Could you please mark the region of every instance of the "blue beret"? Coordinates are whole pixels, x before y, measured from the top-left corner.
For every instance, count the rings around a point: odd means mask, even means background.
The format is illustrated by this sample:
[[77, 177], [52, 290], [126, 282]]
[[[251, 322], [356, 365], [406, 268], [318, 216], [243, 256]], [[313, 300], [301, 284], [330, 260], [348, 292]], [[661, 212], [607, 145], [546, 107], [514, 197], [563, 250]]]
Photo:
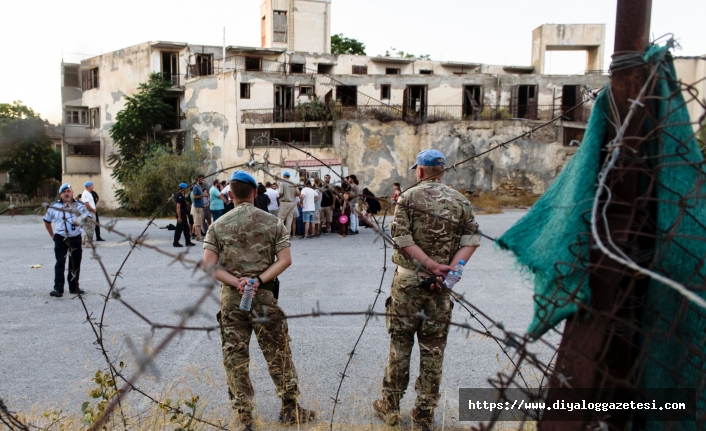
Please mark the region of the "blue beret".
[[71, 188], [71, 185], [69, 183], [65, 183], [61, 185], [59, 189], [59, 193], [63, 193], [66, 189]]
[[84, 185], [85, 187], [89, 187], [93, 185], [93, 182], [91, 181], [87, 181]]
[[180, 189], [186, 189], [188, 186], [188, 184], [186, 183], [180, 183], [179, 186]]
[[251, 185], [255, 188], [257, 188], [257, 183], [253, 176], [242, 170], [238, 170], [233, 173], [230, 178], [231, 181], [236, 181], [246, 183]]
[[416, 163], [409, 169], [411, 170], [416, 169], [417, 166], [445, 166], [445, 158], [444, 154], [437, 150], [433, 149], [429, 149], [420, 152], [417, 156]]
[[288, 172], [286, 172], [282, 175], [285, 177], [290, 177], [290, 173]]

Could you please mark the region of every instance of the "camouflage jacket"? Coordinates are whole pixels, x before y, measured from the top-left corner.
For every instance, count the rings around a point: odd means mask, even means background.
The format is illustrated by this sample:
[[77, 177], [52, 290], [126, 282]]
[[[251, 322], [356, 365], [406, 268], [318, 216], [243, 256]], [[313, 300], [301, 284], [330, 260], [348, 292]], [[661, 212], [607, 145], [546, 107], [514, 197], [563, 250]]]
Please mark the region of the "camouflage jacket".
[[276, 216], [258, 209], [252, 203], [240, 203], [235, 208], [224, 215], [211, 225], [204, 239], [204, 249], [211, 250], [218, 254], [219, 258], [218, 263], [231, 274], [237, 277], [253, 277], [259, 275], [274, 263], [276, 254], [282, 250], [290, 246], [290, 239], [285, 227]]
[[[480, 245], [480, 237], [478, 233], [478, 226], [470, 203], [462, 194], [436, 179], [423, 181], [418, 185], [407, 190], [399, 196], [391, 226], [392, 237], [400, 248], [417, 245], [432, 259], [441, 264], [448, 264], [460, 247], [468, 246], [475, 247]], [[395, 249], [392, 259], [394, 263], [408, 269], [415, 269], [416, 265], [403, 251]], [[435, 220], [434, 213], [439, 214]], [[425, 212], [415, 211], [416, 208]]]

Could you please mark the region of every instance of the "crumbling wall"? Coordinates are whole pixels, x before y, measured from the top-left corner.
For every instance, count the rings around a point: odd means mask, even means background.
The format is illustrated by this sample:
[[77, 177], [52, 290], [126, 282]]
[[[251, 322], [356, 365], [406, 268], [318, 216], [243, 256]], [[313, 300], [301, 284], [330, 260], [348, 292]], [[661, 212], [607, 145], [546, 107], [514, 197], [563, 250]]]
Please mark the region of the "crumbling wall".
[[[357, 174], [363, 186], [369, 188], [377, 195], [387, 195], [391, 193], [393, 182], [400, 182], [404, 187], [415, 183], [414, 172], [408, 169], [415, 163], [416, 154], [423, 149], [434, 148], [443, 152], [447, 157], [447, 166], [451, 166], [468, 158], [482, 153], [514, 137], [529, 131], [536, 124], [519, 121], [472, 122], [450, 121], [415, 126], [402, 122], [382, 123], [375, 121], [360, 122], [339, 122], [340, 137], [339, 144], [344, 166], [348, 167], [349, 173]], [[561, 126], [550, 125], [533, 133], [525, 139], [521, 139], [464, 163], [449, 171], [443, 180], [454, 187], [471, 193], [488, 192], [509, 195], [541, 194], [545, 191], [576, 149], [562, 145]]]

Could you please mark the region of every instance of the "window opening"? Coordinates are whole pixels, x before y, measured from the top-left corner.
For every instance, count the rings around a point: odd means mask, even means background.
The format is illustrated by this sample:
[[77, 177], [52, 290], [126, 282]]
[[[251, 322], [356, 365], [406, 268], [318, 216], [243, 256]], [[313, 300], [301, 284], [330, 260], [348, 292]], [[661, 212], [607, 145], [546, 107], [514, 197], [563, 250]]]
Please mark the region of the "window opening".
[[98, 108], [93, 108], [89, 110], [89, 115], [90, 127], [94, 129], [96, 129], [100, 127], [100, 109]]
[[326, 128], [322, 129], [318, 127], [296, 127], [294, 128], [251, 129], [246, 129], [246, 141], [248, 146], [269, 146], [269, 139], [258, 139], [264, 135], [271, 139], [277, 139], [287, 142], [294, 142], [299, 145], [308, 146], [306, 145], [317, 146], [322, 145], [322, 132], [324, 135], [323, 144], [331, 147], [333, 134], [332, 128]]
[[253, 57], [246, 57], [245, 60], [245, 70], [248, 71], [260, 71], [261, 69], [261, 58]]
[[205, 76], [213, 74], [213, 56], [209, 54], [196, 54], [196, 71], [193, 71], [195, 76]]
[[289, 66], [290, 66], [290, 73], [295, 74], [303, 74], [304, 72], [304, 64], [291, 63]]
[[162, 125], [162, 130], [172, 130], [179, 129], [180, 123], [179, 113], [180, 111], [180, 97], [168, 97], [162, 100], [170, 106], [172, 112], [169, 118], [166, 123]]
[[390, 99], [391, 97], [391, 85], [390, 85], [385, 84], [381, 85], [381, 99]]
[[98, 67], [92, 68], [84, 71], [83, 76], [83, 81], [82, 86], [83, 90], [88, 90], [100, 87], [99, 86], [99, 82]]
[[463, 117], [475, 117], [482, 111], [483, 105], [483, 90], [482, 86], [474, 85], [465, 85], [463, 95]]
[[176, 52], [166, 52], [162, 51], [162, 72], [164, 79], [171, 82], [173, 86], [179, 86], [179, 73], [178, 62], [179, 54]]
[[299, 97], [304, 96], [313, 97], [315, 96], [314, 91], [314, 87], [312, 86], [301, 86], [299, 92]]
[[336, 101], [343, 106], [357, 106], [357, 87], [355, 86], [340, 85], [336, 87]]
[[64, 87], [79, 87], [79, 67], [64, 67]]
[[427, 86], [421, 86], [415, 85], [413, 86], [408, 86], [407, 91], [408, 95], [407, 100], [407, 113], [415, 115], [419, 118], [422, 119], [426, 118], [427, 110]]
[[363, 75], [367, 74], [367, 66], [358, 66], [354, 65], [353, 67], [352, 65], [352, 74], [358, 74]]
[[512, 88], [511, 109], [513, 118], [533, 119], [537, 119], [538, 111], [538, 85], [518, 85]]
[[243, 99], [250, 99], [250, 84], [248, 83], [240, 83], [240, 98]]
[[421, 69], [420, 72], [420, 74], [427, 75], [431, 75], [433, 74], [433, 70], [427, 69]]
[[333, 65], [325, 64], [318, 64], [317, 67], [317, 72], [323, 74], [331, 74], [333, 71]]
[[400, 69], [398, 68], [386, 68], [386, 72], [384, 72], [388, 75], [399, 75], [400, 73]]
[[562, 94], [561, 98], [562, 102], [562, 115], [564, 120], [575, 121], [580, 112], [580, 109], [571, 109], [581, 102], [583, 97], [582, 95], [581, 86], [577, 85], [564, 85], [562, 88]]
[[289, 86], [275, 85], [274, 90], [274, 121], [276, 122], [293, 121], [294, 116], [291, 109], [294, 105], [294, 86]]

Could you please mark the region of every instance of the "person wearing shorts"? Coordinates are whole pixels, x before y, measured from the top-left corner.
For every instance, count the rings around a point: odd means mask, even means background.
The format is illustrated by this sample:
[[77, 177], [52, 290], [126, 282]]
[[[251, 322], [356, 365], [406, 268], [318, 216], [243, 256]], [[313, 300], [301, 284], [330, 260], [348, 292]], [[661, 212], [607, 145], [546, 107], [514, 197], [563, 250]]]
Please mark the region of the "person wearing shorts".
[[304, 234], [301, 238], [313, 238], [315, 219], [315, 203], [318, 199], [318, 195], [309, 182], [305, 182], [305, 187], [301, 192], [300, 196], [301, 200], [302, 213], [304, 225]]

